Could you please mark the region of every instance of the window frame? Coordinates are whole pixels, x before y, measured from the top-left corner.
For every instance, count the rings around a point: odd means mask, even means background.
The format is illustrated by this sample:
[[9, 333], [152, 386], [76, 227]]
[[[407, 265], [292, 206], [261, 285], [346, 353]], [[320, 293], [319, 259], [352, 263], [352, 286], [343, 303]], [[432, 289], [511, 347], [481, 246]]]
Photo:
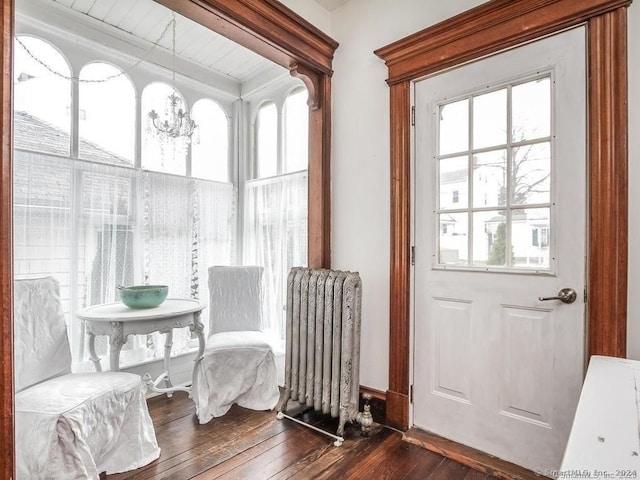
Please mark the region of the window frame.
[[[302, 85], [298, 86], [294, 86], [289, 89], [284, 96], [282, 103], [281, 115], [281, 138], [282, 150], [280, 163], [281, 163], [279, 172], [282, 174], [291, 173], [310, 169], [307, 161], [307, 168], [295, 170], [293, 169], [289, 170], [287, 167], [287, 150], [286, 146], [287, 138], [287, 101], [293, 96], [307, 89]], [[308, 140], [308, 132], [310, 127], [307, 123], [307, 160], [308, 160], [309, 145]], [[308, 106], [308, 97], [309, 93], [307, 90], [307, 108]]]
[[[88, 66], [95, 64], [103, 64], [111, 66], [119, 71], [119, 75], [125, 78], [129, 83], [132, 89], [134, 105], [133, 112], [133, 142], [131, 155], [132, 157], [131, 166], [134, 167], [138, 164], [137, 151], [138, 151], [137, 146], [139, 139], [137, 128], [138, 119], [137, 118], [138, 104], [141, 103], [141, 92], [138, 92], [135, 83], [129, 74], [119, 66], [114, 63], [107, 60], [93, 60], [82, 65], [78, 72], [78, 78], [80, 78], [84, 69]], [[80, 117], [82, 96], [82, 92], [78, 88], [78, 106], [74, 113], [78, 116], [77, 140], [78, 144], [77, 158], [84, 160], [81, 156], [80, 145], [81, 134], [80, 124], [82, 120]], [[73, 115], [70, 116], [73, 122]]]
[[[199, 102], [204, 101], [209, 101], [214, 103], [216, 107], [220, 109], [226, 120], [226, 137], [227, 141], [226, 158], [227, 179], [223, 180], [197, 177], [193, 176], [193, 139], [189, 149], [187, 162], [189, 175], [192, 178], [204, 180], [230, 183], [234, 183], [234, 170], [232, 162], [233, 153], [232, 145], [233, 133], [232, 116], [230, 116], [228, 111], [217, 101], [209, 97], [200, 97], [194, 102], [190, 109], [191, 115], [193, 115], [193, 111]], [[202, 132], [199, 125], [198, 125], [196, 134], [201, 136]]]
[[[254, 113], [252, 125], [253, 134], [251, 137], [252, 141], [251, 156], [251, 170], [250, 179], [254, 180], [264, 178], [280, 175], [282, 171], [283, 162], [282, 157], [282, 128], [281, 121], [282, 117], [281, 113], [282, 109], [275, 100], [268, 98], [260, 102]], [[271, 175], [260, 175], [259, 137], [260, 135], [260, 114], [262, 110], [272, 106], [275, 110], [276, 148], [276, 166], [275, 173]]]
[[[68, 115], [68, 123], [66, 133], [68, 130], [69, 139], [68, 152], [69, 156], [74, 155], [74, 143], [73, 139], [77, 132], [74, 129], [74, 114], [76, 110], [76, 102], [74, 99], [74, 84], [72, 80], [67, 80], [69, 88], [68, 104], [69, 112], [65, 112], [65, 115]], [[16, 39], [12, 36], [10, 40], [12, 44], [11, 49], [17, 42], [16, 38], [23, 37], [32, 38], [45, 43], [59, 54], [64, 61], [68, 69], [67, 74], [71, 77], [75, 76], [74, 67], [68, 56], [64, 54], [62, 50], [53, 42], [39, 35], [30, 33], [21, 33], [15, 35]], [[11, 107], [10, 111], [13, 118], [14, 93], [12, 90]], [[13, 85], [14, 63], [11, 64], [11, 75], [10, 80]], [[37, 151], [41, 153], [47, 153], [39, 150]], [[26, 51], [24, 55], [29, 55]]]

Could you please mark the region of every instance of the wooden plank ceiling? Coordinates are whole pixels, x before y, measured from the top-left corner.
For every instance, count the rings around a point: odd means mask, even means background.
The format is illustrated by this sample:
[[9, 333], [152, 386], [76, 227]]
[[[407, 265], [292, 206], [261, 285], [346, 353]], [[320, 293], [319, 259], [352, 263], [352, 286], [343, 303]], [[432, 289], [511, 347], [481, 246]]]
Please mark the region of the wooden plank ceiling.
[[[207, 69], [220, 73], [242, 84], [262, 75], [267, 75], [273, 71], [282, 68], [256, 54], [199, 24], [176, 14], [176, 55]], [[123, 32], [134, 36], [150, 44], [156, 42], [172, 17], [172, 12], [165, 7], [151, 0], [45, 0], [92, 18]], [[158, 44], [163, 48], [171, 52], [171, 32], [168, 32]]]

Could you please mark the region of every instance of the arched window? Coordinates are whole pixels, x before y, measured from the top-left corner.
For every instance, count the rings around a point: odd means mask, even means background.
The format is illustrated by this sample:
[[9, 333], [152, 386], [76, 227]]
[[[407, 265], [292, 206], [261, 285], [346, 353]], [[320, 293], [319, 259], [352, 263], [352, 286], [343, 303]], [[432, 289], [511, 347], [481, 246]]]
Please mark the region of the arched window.
[[309, 112], [307, 102], [308, 95], [307, 90], [302, 87], [291, 92], [287, 97], [284, 103], [283, 156], [284, 173], [308, 169], [308, 124]]
[[192, 118], [198, 126], [197, 137], [192, 143], [191, 154], [192, 176], [194, 177], [225, 182], [229, 182], [229, 122], [223, 109], [214, 101], [207, 99], [201, 99], [196, 102], [192, 109]]
[[[162, 122], [166, 116], [169, 109], [170, 96], [175, 92], [172, 87], [164, 83], [157, 82], [149, 85], [143, 90], [141, 101], [142, 127], [142, 168], [161, 172], [186, 175], [186, 158], [188, 145], [181, 136], [175, 139], [164, 139], [157, 135], [157, 130], [148, 116], [152, 109], [159, 115], [158, 122]], [[179, 92], [175, 91], [178, 103], [178, 107], [185, 111], [185, 104], [184, 99]]]
[[[82, 68], [79, 76], [80, 80], [79, 89], [79, 157], [92, 160], [108, 160], [108, 156], [113, 156], [113, 163], [133, 163], [134, 157], [135, 127], [135, 117], [136, 105], [135, 90], [132, 83], [117, 67], [104, 63], [91, 63]], [[103, 158], [95, 158], [101, 149], [104, 153]]]
[[[69, 156], [70, 150], [71, 100], [71, 70], [66, 60], [58, 50], [47, 42], [33, 37], [21, 35], [17, 37], [15, 42], [14, 75], [15, 147]], [[39, 59], [42, 63], [34, 59]]]
[[278, 117], [276, 105], [272, 102], [267, 102], [260, 107], [257, 114], [255, 125], [255, 152], [257, 177], [268, 177], [278, 174], [278, 150], [277, 146], [278, 132]]

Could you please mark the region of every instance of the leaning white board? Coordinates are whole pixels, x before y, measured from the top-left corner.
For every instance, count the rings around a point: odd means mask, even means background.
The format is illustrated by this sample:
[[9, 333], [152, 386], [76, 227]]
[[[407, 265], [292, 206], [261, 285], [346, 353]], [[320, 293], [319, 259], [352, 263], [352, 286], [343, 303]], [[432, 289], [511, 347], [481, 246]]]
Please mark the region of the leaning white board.
[[611, 478], [620, 479], [640, 477], [640, 395], [638, 391], [640, 384], [640, 361], [600, 356], [595, 356], [591, 359], [562, 463], [558, 478]]

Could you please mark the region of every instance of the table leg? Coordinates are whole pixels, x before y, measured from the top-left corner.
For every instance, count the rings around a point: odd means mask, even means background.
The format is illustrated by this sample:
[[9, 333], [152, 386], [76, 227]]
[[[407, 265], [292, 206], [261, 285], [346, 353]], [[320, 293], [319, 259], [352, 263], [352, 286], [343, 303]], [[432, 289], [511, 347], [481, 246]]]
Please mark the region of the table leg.
[[192, 325], [190, 325], [190, 331], [196, 333], [198, 339], [199, 345], [198, 355], [195, 360], [196, 364], [202, 359], [205, 347], [205, 341], [203, 333], [204, 326], [200, 321], [201, 312], [194, 312], [194, 321]]
[[97, 372], [101, 372], [102, 371], [101, 367], [100, 358], [96, 355], [95, 348], [95, 336], [93, 333], [89, 333], [89, 345], [90, 359], [93, 363]]
[[[165, 346], [164, 359], [165, 385], [167, 389], [172, 388], [172, 384], [170, 380], [170, 353], [172, 348], [172, 344], [173, 330], [169, 330], [165, 335]], [[168, 393], [167, 396], [171, 398], [171, 393]]]
[[110, 367], [112, 372], [116, 372], [120, 371], [119, 366], [119, 358], [122, 347], [126, 342], [123, 333], [123, 324], [120, 322], [111, 322], [112, 331], [109, 337], [110, 339]]

